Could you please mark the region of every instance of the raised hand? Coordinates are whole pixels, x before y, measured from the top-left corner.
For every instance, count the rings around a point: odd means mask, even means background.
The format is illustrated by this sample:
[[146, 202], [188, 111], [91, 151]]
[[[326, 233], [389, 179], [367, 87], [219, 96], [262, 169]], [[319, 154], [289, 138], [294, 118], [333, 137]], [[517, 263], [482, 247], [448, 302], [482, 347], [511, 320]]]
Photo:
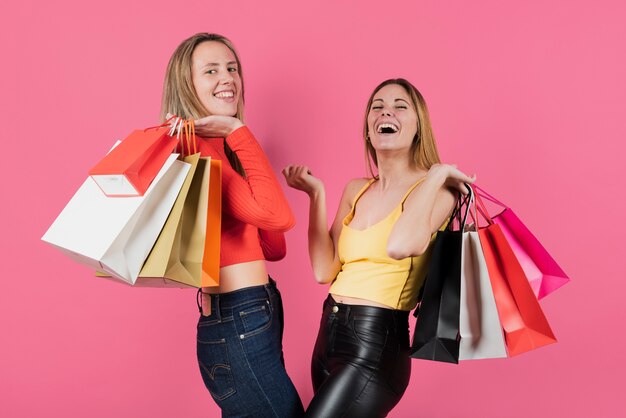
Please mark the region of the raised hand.
[[293, 188], [304, 192], [311, 196], [313, 194], [323, 189], [323, 182], [319, 179], [313, 176], [309, 168], [303, 165], [287, 165], [282, 171], [288, 185]]

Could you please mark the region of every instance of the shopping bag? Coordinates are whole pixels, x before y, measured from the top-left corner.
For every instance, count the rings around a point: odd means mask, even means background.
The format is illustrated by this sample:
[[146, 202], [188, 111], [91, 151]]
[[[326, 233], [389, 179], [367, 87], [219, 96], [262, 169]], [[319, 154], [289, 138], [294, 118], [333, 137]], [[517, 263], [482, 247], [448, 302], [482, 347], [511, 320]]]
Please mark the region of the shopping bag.
[[41, 239], [58, 248], [67, 255], [78, 262], [108, 273], [128, 283], [134, 283], [164, 224], [183, 184], [189, 169], [189, 164], [176, 160], [177, 154], [171, 154], [168, 158], [143, 196], [131, 197], [122, 199], [106, 197], [92, 179], [88, 177]]
[[[193, 279], [181, 263], [181, 235], [184, 206], [199, 200], [190, 189], [194, 183], [202, 183], [205, 159], [199, 166], [200, 153], [183, 158], [185, 162], [190, 164], [190, 169], [164, 226], [141, 270], [138, 279], [133, 285], [139, 287], [193, 287]], [[199, 189], [195, 186], [194, 191]], [[206, 199], [204, 207], [206, 210]], [[202, 204], [201, 200], [198, 205]]]
[[[419, 308], [416, 312], [417, 318], [411, 348], [411, 357], [415, 358], [455, 363], [459, 362], [459, 350], [460, 336], [459, 329], [460, 307], [462, 249], [462, 236], [469, 205], [463, 204], [459, 198], [453, 217], [444, 231], [438, 231], [434, 242]], [[458, 219], [460, 225], [459, 230], [453, 230], [454, 217]], [[460, 214], [464, 208], [464, 215]]]
[[473, 231], [463, 232], [461, 283], [460, 333], [461, 340], [460, 345], [459, 360], [495, 358], [502, 358], [507, 357], [506, 346], [491, 283], [489, 277], [486, 263], [477, 232]]
[[170, 135], [172, 129], [167, 122], [161, 126], [134, 131], [129, 135], [117, 146], [113, 149], [89, 171], [89, 174], [105, 195], [118, 197], [129, 196], [142, 196], [146, 191], [157, 174], [178, 143], [178, 139]]
[[183, 159], [192, 166], [167, 220], [134, 285], [140, 287], [202, 287], [219, 285], [219, 259], [221, 227], [221, 161], [213, 160], [209, 157], [201, 158], [199, 154], [194, 154]]
[[479, 227], [478, 233], [494, 294], [499, 316], [504, 332], [509, 356], [513, 356], [557, 341], [521, 267], [499, 224], [493, 222], [477, 194], [477, 202], [488, 223], [486, 227]]
[[494, 223], [498, 224], [511, 247], [533, 289], [534, 293], [539, 300], [553, 292], [571, 280], [532, 233], [510, 208], [477, 186], [475, 186], [477, 192], [483, 197], [503, 208], [501, 212], [492, 217]]

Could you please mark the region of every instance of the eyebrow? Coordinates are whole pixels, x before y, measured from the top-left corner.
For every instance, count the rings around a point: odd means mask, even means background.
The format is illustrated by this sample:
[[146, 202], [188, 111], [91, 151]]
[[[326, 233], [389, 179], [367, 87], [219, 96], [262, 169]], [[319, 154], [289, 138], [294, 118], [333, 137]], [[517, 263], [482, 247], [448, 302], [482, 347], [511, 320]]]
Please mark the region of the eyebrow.
[[[216, 67], [220, 65], [219, 63], [207, 63], [203, 65], [202, 68], [212, 67]], [[227, 66], [236, 65], [237, 65], [237, 62], [235, 61], [230, 61], [226, 63]]]
[[[398, 98], [393, 101], [396, 102], [401, 101], [407, 103], [405, 104], [409, 104], [410, 103], [405, 100], [400, 98]], [[376, 99], [375, 99], [371, 102], [373, 103], [377, 101], [385, 102], [383, 100], [383, 99], [378, 98]]]

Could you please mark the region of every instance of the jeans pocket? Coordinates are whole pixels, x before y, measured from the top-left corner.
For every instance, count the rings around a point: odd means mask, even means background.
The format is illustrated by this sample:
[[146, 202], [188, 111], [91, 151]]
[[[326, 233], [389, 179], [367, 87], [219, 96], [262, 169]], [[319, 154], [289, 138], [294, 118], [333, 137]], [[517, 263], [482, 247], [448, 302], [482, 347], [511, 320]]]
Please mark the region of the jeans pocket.
[[262, 332], [269, 328], [272, 323], [272, 309], [269, 300], [264, 300], [239, 311], [244, 333], [244, 337], [248, 337]]
[[198, 338], [197, 345], [197, 355], [201, 374], [205, 385], [216, 402], [223, 400], [237, 392], [236, 391], [228, 357], [228, 353], [227, 344], [225, 339], [214, 341], [203, 341]]

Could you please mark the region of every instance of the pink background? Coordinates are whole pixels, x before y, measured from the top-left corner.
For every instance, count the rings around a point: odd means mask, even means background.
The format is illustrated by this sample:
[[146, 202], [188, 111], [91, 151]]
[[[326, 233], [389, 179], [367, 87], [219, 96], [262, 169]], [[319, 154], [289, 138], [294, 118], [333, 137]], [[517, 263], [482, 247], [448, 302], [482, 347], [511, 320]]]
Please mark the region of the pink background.
[[[391, 417], [480, 417], [619, 416], [622, 409], [625, 342], [623, 296], [626, 289], [624, 262], [624, 197], [617, 167], [624, 167], [626, 81], [626, 12], [623, 1], [411, 1], [207, 2], [110, 1], [106, 4], [80, 1], [38, 2], [23, 0], [4, 6], [0, 23], [2, 60], [0, 83], [5, 161], [0, 165], [2, 184], [2, 289], [0, 293], [0, 417], [199, 417], [220, 416], [200, 378], [195, 357], [196, 292], [189, 290], [135, 289], [97, 279], [39, 239], [85, 177], [88, 168], [103, 155], [114, 140], [157, 121], [165, 64], [179, 41], [200, 30], [226, 34], [236, 43], [242, 58], [247, 91], [247, 120], [278, 170], [288, 163], [306, 163], [327, 185], [329, 212], [333, 215], [343, 186], [349, 178], [365, 174], [360, 136], [365, 101], [374, 86], [385, 78], [403, 76], [414, 82], [427, 98], [442, 157], [469, 172], [477, 172], [480, 184], [511, 205], [574, 280], [542, 303], [560, 343], [510, 359], [448, 365], [414, 360], [411, 384]], [[307, 199], [291, 189], [287, 193], [299, 223], [288, 235], [289, 256], [270, 268], [283, 293], [287, 319], [284, 343], [288, 369], [306, 405], [310, 400], [309, 362], [326, 288], [314, 283], [306, 253]]]

